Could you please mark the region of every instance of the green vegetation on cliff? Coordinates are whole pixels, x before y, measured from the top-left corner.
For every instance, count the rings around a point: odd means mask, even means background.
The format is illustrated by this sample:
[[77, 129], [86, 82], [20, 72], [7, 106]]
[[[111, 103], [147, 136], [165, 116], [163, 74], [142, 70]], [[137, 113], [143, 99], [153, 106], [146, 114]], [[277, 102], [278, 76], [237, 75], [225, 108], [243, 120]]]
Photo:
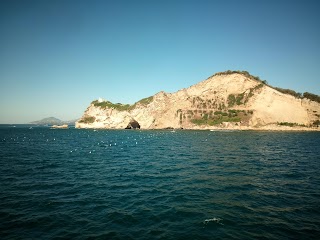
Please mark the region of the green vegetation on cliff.
[[313, 122], [313, 125], [316, 126], [320, 126], [320, 120], [317, 120]]
[[278, 122], [277, 124], [281, 126], [282, 126], [297, 127], [295, 126], [305, 127], [305, 125], [303, 124], [294, 123], [290, 122]]
[[295, 92], [294, 90], [288, 89], [284, 89], [276, 87], [271, 87], [278, 91], [282, 93], [291, 95], [295, 97], [296, 98], [302, 99], [304, 98], [320, 103], [320, 96], [318, 96], [318, 95], [307, 92], [303, 93], [303, 94]]
[[197, 125], [209, 125], [211, 126], [221, 124], [223, 122], [239, 122], [242, 120], [238, 117], [232, 117], [224, 116], [220, 116], [220, 117], [212, 119], [207, 119], [203, 117], [199, 119], [192, 119], [191, 122]]
[[289, 89], [285, 89], [276, 87], [271, 87], [274, 89], [282, 93], [291, 95], [295, 97], [296, 98], [303, 98], [301, 93], [298, 93], [293, 90]]
[[252, 111], [240, 110], [229, 109], [228, 111], [215, 111], [214, 114], [211, 110], [208, 114], [207, 112], [201, 115], [203, 116], [199, 117], [195, 117], [191, 119], [191, 122], [197, 125], [209, 125], [211, 126], [220, 124], [224, 122], [238, 122], [245, 121], [251, 117], [247, 115], [253, 113]]
[[264, 85], [262, 82], [254, 87], [249, 89], [249, 93], [247, 94], [245, 94], [245, 92], [238, 94], [231, 94], [229, 95], [227, 100], [228, 104], [228, 107], [232, 107], [236, 105], [241, 105], [247, 103], [249, 99], [253, 96], [258, 89], [264, 86]]
[[95, 121], [95, 117], [91, 116], [85, 116], [81, 119], [80, 119], [79, 123], [87, 123], [85, 124], [93, 123]]
[[129, 104], [125, 104], [117, 103], [115, 104], [109, 101], [106, 101], [100, 102], [96, 100], [91, 103], [94, 105], [94, 106], [104, 108], [102, 109], [108, 108], [112, 108], [116, 109], [120, 111], [124, 111], [129, 109], [130, 107], [130, 105]]
[[320, 103], [320, 96], [310, 93], [306, 92], [303, 94], [303, 97], [319, 103]]
[[233, 107], [235, 104], [240, 105], [244, 103], [243, 101], [244, 95], [244, 93], [240, 94], [238, 94], [236, 95], [230, 94], [228, 97], [228, 105], [229, 107]]
[[[285, 89], [277, 87], [274, 87], [268, 84], [269, 83], [265, 80], [261, 80], [258, 76], [254, 76], [252, 75], [247, 71], [242, 71], [236, 70], [234, 71], [229, 70], [222, 72], [218, 72], [208, 78], [208, 79], [215, 76], [229, 75], [234, 74], [240, 74], [250, 79], [252, 79], [261, 82], [261, 84], [256, 86], [259, 88], [262, 87], [264, 85], [266, 85], [282, 93], [294, 96], [296, 98], [303, 99], [301, 98], [306, 98], [313, 101], [320, 103], [320, 96], [318, 96], [318, 95], [306, 92], [302, 94], [302, 93], [295, 92], [294, 90], [289, 89]], [[252, 91], [250, 91], [249, 97], [251, 97], [251, 95], [250, 95]], [[232, 106], [236, 103], [234, 103], [230, 105]], [[233, 102], [232, 99], [231, 102]], [[238, 102], [237, 103], [239, 106]]]
[[143, 105], [147, 105], [153, 101], [153, 96], [149, 96], [151, 97], [144, 98], [140, 100], [136, 103], [134, 104], [138, 104], [138, 103]]
[[150, 97], [142, 99], [132, 105], [128, 104], [115, 103], [115, 104], [109, 101], [104, 101], [100, 102], [97, 100], [93, 101], [92, 103], [94, 106], [102, 108], [102, 109], [111, 108], [115, 109], [119, 111], [129, 111], [133, 109], [139, 105], [147, 106], [148, 104], [152, 102], [153, 98], [153, 96]]
[[149, 96], [151, 97], [144, 98], [135, 103], [129, 107], [129, 110], [131, 110], [135, 108], [136, 106], [141, 105], [146, 106], [152, 102], [153, 100], [153, 96]]
[[242, 71], [236, 70], [234, 71], [229, 70], [222, 72], [218, 72], [213, 75], [210, 77], [209, 78], [216, 76], [228, 75], [233, 74], [240, 74], [248, 78], [258, 81], [262, 82], [263, 84], [267, 84], [267, 81], [266, 80], [262, 80], [257, 76], [252, 75], [247, 71]]

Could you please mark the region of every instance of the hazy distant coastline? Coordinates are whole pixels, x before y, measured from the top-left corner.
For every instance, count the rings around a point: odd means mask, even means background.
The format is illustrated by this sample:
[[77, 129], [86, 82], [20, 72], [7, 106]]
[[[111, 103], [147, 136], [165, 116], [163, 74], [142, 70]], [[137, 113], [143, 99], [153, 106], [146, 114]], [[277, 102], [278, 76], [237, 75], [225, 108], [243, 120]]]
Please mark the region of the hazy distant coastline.
[[54, 117], [47, 117], [49, 118], [44, 118], [40, 120], [30, 122], [29, 124], [42, 125], [66, 125], [64, 124], [71, 125], [75, 125], [75, 122], [78, 120], [72, 120], [64, 121]]

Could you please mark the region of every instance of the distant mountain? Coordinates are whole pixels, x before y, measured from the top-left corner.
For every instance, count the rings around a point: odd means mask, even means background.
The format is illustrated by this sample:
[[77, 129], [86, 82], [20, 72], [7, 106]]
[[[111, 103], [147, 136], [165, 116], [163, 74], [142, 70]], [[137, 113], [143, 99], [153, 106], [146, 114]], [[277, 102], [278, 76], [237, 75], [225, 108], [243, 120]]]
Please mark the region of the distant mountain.
[[46, 118], [36, 121], [31, 122], [31, 124], [46, 125], [58, 125], [67, 124], [71, 125], [76, 124], [74, 123], [78, 120], [63, 121], [57, 118], [53, 117], [49, 117], [47, 118]]

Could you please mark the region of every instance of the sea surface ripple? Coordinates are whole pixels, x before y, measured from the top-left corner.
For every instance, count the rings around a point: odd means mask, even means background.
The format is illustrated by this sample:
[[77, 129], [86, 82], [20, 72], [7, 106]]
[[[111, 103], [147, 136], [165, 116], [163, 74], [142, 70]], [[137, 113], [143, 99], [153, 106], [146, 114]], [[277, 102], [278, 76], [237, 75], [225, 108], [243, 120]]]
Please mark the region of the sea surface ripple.
[[0, 239], [54, 239], [58, 238], [79, 239], [273, 239], [320, 239], [320, 132], [249, 132], [172, 131], [168, 130], [156, 131], [53, 129], [42, 127], [11, 126], [0, 125]]

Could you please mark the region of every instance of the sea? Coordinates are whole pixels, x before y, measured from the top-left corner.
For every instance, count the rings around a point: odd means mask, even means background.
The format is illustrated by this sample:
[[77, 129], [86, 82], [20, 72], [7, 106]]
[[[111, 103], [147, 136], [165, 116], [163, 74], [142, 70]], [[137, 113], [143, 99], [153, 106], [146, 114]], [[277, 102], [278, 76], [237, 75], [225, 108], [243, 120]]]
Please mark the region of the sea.
[[68, 129], [53, 129], [43, 126], [19, 125], [0, 125], [0, 239], [260, 239], [320, 239], [320, 132], [225, 131], [165, 130], [102, 130], [76, 129], [72, 127]]

